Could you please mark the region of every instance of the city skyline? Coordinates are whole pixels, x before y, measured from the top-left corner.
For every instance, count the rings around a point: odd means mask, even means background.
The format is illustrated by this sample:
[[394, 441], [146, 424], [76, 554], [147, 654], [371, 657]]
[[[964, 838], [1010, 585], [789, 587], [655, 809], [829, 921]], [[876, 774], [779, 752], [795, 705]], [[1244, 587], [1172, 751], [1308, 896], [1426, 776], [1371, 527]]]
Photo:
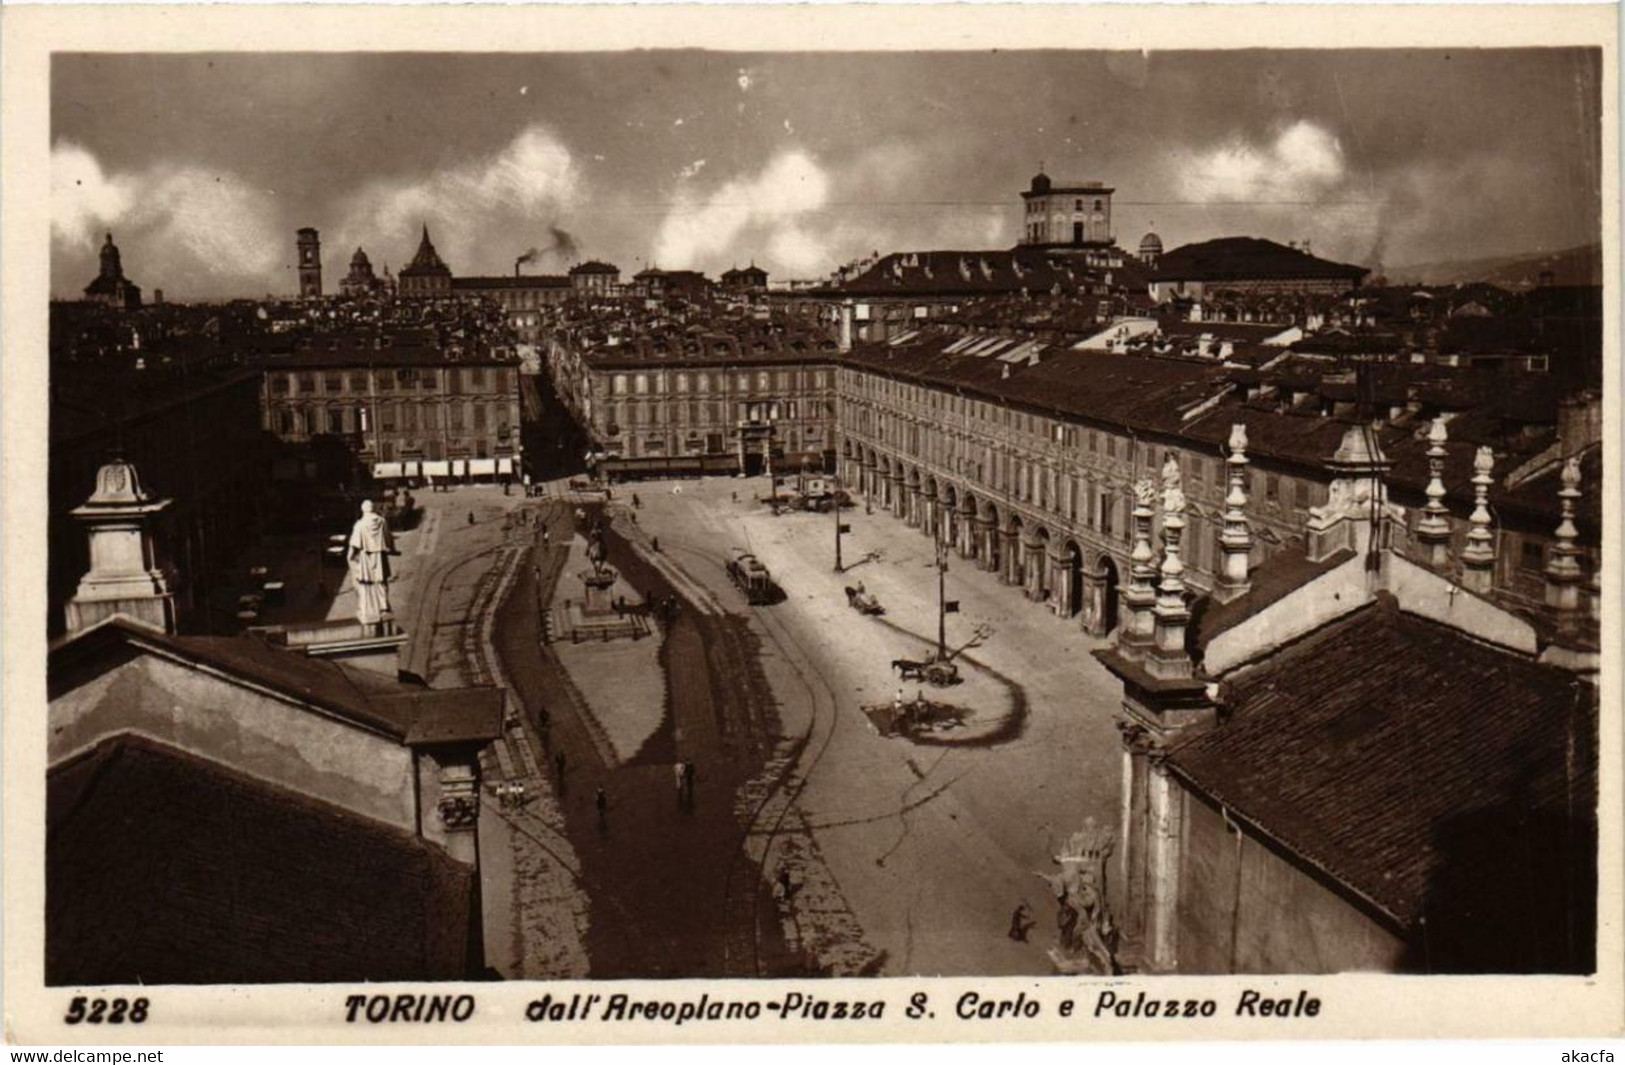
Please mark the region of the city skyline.
[[779, 277], [814, 277], [873, 251], [1010, 247], [1020, 231], [1019, 192], [1040, 165], [1057, 178], [1104, 181], [1118, 189], [1113, 229], [1130, 250], [1153, 228], [1169, 247], [1233, 233], [1312, 242], [1318, 255], [1373, 267], [1559, 249], [1596, 240], [1600, 222], [1597, 53], [1574, 50], [1473, 51], [916, 53], [896, 55], [690, 52], [548, 55], [58, 55], [52, 80], [53, 294], [71, 298], [92, 274], [102, 233], [113, 230], [137, 282], [181, 299], [296, 292], [293, 231], [304, 224], [320, 229], [331, 278], [359, 244], [379, 268], [406, 264], [426, 223], [455, 273], [506, 273], [529, 248], [543, 249], [531, 270], [557, 273], [583, 258], [606, 258], [631, 273], [647, 265], [718, 272], [753, 260]]

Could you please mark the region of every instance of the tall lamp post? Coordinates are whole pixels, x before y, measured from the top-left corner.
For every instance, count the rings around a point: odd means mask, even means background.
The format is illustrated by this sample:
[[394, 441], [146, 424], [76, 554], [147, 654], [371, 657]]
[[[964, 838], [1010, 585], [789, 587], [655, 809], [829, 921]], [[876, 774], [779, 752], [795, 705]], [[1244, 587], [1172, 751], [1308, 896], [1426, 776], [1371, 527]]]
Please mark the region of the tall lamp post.
[[831, 502], [831, 507], [835, 520], [835, 536], [834, 573], [844, 573], [844, 567], [842, 557], [842, 536], [851, 532], [851, 526], [841, 521], [840, 489], [838, 480], [832, 479]]

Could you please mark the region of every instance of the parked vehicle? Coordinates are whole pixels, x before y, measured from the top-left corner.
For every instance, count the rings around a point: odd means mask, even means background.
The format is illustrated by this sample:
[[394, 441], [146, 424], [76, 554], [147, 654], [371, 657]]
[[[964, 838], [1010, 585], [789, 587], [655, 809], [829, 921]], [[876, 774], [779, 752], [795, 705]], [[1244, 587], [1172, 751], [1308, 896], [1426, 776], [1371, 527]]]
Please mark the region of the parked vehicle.
[[741, 552], [727, 563], [727, 572], [732, 582], [744, 592], [748, 602], [754, 605], [761, 605], [774, 601], [774, 586], [767, 568], [753, 554]]

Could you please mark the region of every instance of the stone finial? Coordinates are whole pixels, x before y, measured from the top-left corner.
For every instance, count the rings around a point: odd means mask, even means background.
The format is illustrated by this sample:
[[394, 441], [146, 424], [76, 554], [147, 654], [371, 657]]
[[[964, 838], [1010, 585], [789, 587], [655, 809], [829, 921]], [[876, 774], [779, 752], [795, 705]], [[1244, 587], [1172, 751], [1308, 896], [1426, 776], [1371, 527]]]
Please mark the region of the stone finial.
[[1546, 570], [1546, 596], [1548, 606], [1561, 611], [1572, 611], [1578, 609], [1582, 574], [1579, 562], [1578, 531], [1574, 523], [1575, 506], [1582, 493], [1580, 489], [1581, 473], [1579, 457], [1574, 455], [1565, 461], [1561, 471], [1559, 496], [1562, 512], [1560, 523], [1554, 533], [1556, 541], [1553, 546]]
[[1429, 447], [1427, 451], [1430, 478], [1425, 490], [1427, 498], [1417, 529], [1417, 538], [1422, 541], [1425, 564], [1436, 569], [1445, 569], [1449, 564], [1450, 527], [1447, 509], [1443, 501], [1446, 495], [1446, 489], [1443, 482], [1444, 466], [1448, 453], [1445, 446], [1449, 435], [1443, 417], [1433, 419], [1428, 432]]
[[1164, 554], [1160, 570], [1161, 581], [1154, 609], [1153, 645], [1146, 669], [1155, 676], [1166, 678], [1185, 678], [1192, 674], [1192, 665], [1185, 646], [1185, 636], [1190, 614], [1185, 602], [1184, 565], [1181, 558], [1181, 540], [1186, 523], [1184, 515], [1186, 504], [1178, 461], [1171, 455], [1162, 468], [1163, 490], [1163, 513], [1162, 534]]
[[1119, 651], [1130, 657], [1139, 657], [1149, 649], [1153, 638], [1156, 570], [1154, 552], [1150, 540], [1154, 501], [1156, 494], [1153, 481], [1148, 477], [1143, 477], [1134, 484], [1134, 505], [1131, 516], [1134, 541], [1131, 549], [1130, 579], [1120, 593], [1123, 623], [1118, 640]]
[[1471, 526], [1467, 534], [1467, 544], [1462, 555], [1463, 571], [1462, 584], [1470, 590], [1482, 594], [1488, 593], [1493, 585], [1493, 570], [1496, 556], [1491, 516], [1488, 507], [1488, 492], [1493, 483], [1494, 456], [1491, 447], [1481, 445], [1475, 453], [1472, 483], [1474, 487], [1475, 505], [1469, 520]]
[[1214, 595], [1221, 601], [1229, 601], [1245, 593], [1250, 588], [1249, 567], [1252, 538], [1245, 512], [1247, 503], [1246, 484], [1248, 460], [1245, 453], [1248, 441], [1245, 424], [1233, 424], [1228, 444], [1231, 453], [1226, 460], [1228, 468], [1228, 488], [1219, 543], [1222, 558], [1220, 571], [1216, 576]]

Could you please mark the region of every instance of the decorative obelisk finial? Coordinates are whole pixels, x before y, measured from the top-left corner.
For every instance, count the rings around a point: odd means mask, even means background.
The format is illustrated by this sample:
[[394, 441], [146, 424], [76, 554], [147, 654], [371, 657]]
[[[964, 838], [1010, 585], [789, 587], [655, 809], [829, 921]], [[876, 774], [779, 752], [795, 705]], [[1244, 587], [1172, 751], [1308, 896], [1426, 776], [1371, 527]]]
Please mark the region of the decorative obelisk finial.
[[1177, 459], [1170, 454], [1162, 469], [1162, 495], [1164, 556], [1160, 568], [1160, 584], [1154, 612], [1154, 645], [1146, 668], [1152, 675], [1162, 678], [1185, 678], [1192, 674], [1192, 665], [1184, 642], [1190, 615], [1185, 603], [1184, 565], [1181, 558], [1181, 542], [1185, 523], [1186, 500], [1182, 488], [1182, 475]]
[[1566, 460], [1561, 473], [1561, 488], [1558, 493], [1562, 510], [1561, 522], [1555, 531], [1556, 542], [1553, 546], [1546, 570], [1546, 605], [1560, 611], [1573, 611], [1579, 608], [1580, 584], [1583, 576], [1579, 562], [1578, 531], [1574, 523], [1575, 506], [1582, 493], [1579, 487], [1581, 476], [1579, 457], [1575, 456]]
[[1428, 433], [1429, 447], [1427, 451], [1430, 478], [1425, 490], [1427, 499], [1416, 535], [1422, 544], [1425, 563], [1436, 570], [1445, 570], [1449, 565], [1450, 526], [1447, 509], [1444, 504], [1446, 489], [1443, 483], [1444, 464], [1448, 453], [1445, 447], [1448, 435], [1443, 417], [1433, 419]]
[[1221, 602], [1227, 602], [1244, 594], [1250, 589], [1249, 566], [1252, 538], [1245, 511], [1248, 500], [1246, 489], [1248, 460], [1245, 453], [1248, 441], [1245, 424], [1235, 423], [1232, 428], [1228, 443], [1230, 454], [1227, 459], [1229, 488], [1225, 500], [1226, 507], [1218, 543], [1222, 556], [1220, 572], [1216, 576], [1214, 598]]
[[1121, 593], [1123, 623], [1118, 642], [1119, 650], [1127, 657], [1143, 657], [1153, 642], [1156, 567], [1154, 554], [1150, 539], [1155, 491], [1152, 479], [1143, 477], [1134, 484], [1134, 506], [1132, 512], [1134, 542], [1131, 551], [1130, 579]]
[[1475, 453], [1473, 483], [1476, 504], [1470, 518], [1470, 528], [1467, 534], [1467, 544], [1462, 553], [1462, 584], [1469, 590], [1486, 595], [1493, 587], [1493, 573], [1496, 557], [1491, 518], [1488, 507], [1488, 492], [1493, 483], [1494, 456], [1491, 447], [1481, 445]]

